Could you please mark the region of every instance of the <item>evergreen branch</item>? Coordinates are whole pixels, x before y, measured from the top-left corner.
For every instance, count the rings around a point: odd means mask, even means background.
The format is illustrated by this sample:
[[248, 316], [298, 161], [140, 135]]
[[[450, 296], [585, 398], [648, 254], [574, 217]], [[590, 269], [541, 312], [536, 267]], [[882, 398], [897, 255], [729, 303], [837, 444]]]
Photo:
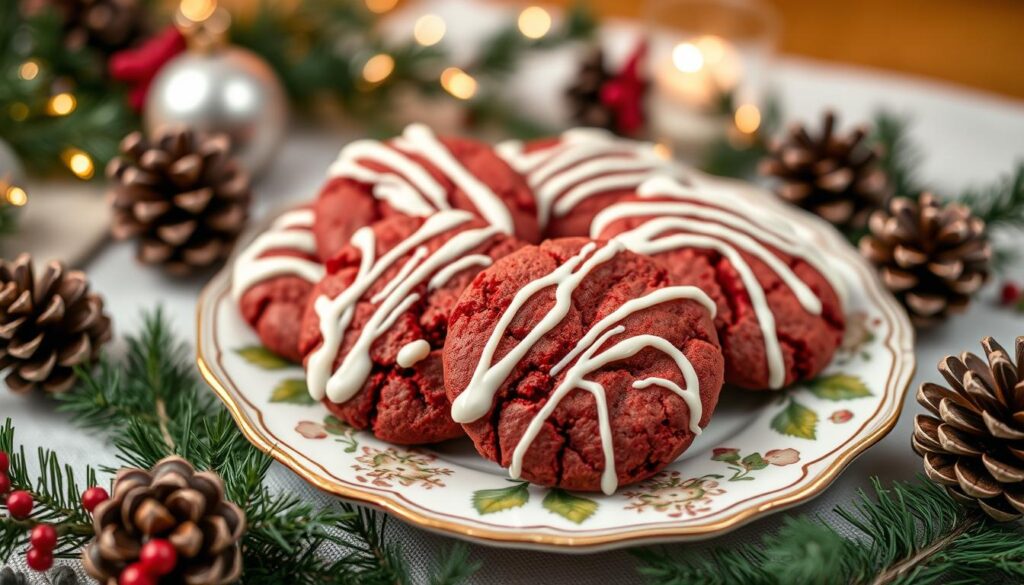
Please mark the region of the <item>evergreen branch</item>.
[[1024, 161], [1020, 161], [1010, 175], [1002, 178], [994, 184], [986, 187], [975, 187], [964, 192], [957, 200], [969, 207], [974, 215], [985, 221], [990, 230], [998, 228], [1012, 228], [1019, 229], [1024, 228]]
[[430, 585], [457, 585], [466, 581], [480, 569], [483, 564], [479, 561], [471, 561], [469, 557], [469, 548], [462, 543], [457, 543], [445, 554], [430, 580]]
[[[80, 499], [81, 489], [71, 466], [62, 465], [54, 452], [40, 448], [38, 452], [39, 475], [33, 482], [24, 448], [15, 444], [13, 422], [8, 418], [0, 431], [0, 451], [8, 454], [10, 462], [8, 474], [13, 490], [22, 490], [30, 493], [34, 501], [32, 516], [24, 520], [16, 520], [6, 514], [0, 516], [0, 561], [6, 562], [15, 551], [27, 544], [29, 531], [34, 526], [41, 523], [54, 525], [58, 532], [58, 540], [54, 555], [63, 558], [75, 556], [77, 550], [86, 543], [93, 533], [91, 516], [82, 508]], [[85, 473], [87, 486], [98, 485], [94, 469], [87, 467]], [[6, 506], [0, 503], [0, 509], [6, 510]]]
[[920, 164], [922, 156], [919, 147], [910, 140], [907, 129], [909, 125], [908, 119], [886, 110], [876, 112], [871, 140], [879, 149], [879, 166], [886, 174], [892, 195], [916, 198], [924, 189], [916, 177], [916, 170]]
[[558, 46], [570, 41], [590, 38], [596, 29], [596, 21], [585, 3], [577, 2], [565, 13], [563, 22], [560, 28], [538, 39], [531, 39], [523, 35], [518, 29], [517, 24], [512, 23], [498, 31], [491, 38], [484, 42], [473, 65], [469, 68], [471, 73], [480, 76], [500, 77], [514, 72], [523, 54], [532, 49], [547, 49]]
[[952, 582], [971, 583], [1002, 577], [1017, 580], [1024, 578], [1024, 532], [1018, 524], [998, 524], [974, 510], [968, 510], [951, 498], [943, 488], [923, 478], [914, 484], [898, 483], [885, 489], [876, 478], [872, 480], [872, 498], [863, 492], [852, 506], [836, 508], [836, 513], [855, 535], [848, 538], [820, 519], [804, 517], [786, 520], [778, 531], [764, 536], [759, 544], [712, 551], [710, 555], [689, 555], [678, 557], [664, 550], [642, 550], [633, 552], [642, 561], [637, 571], [653, 584], [670, 585], [744, 583], [758, 585], [778, 585], [792, 583], [822, 584], [843, 583], [862, 585], [902, 585]]
[[[15, 233], [18, 226], [18, 208], [12, 205], [0, 201], [0, 238]], [[0, 186], [3, 186], [3, 181], [0, 177]]]
[[[105, 431], [112, 439], [120, 461], [133, 467], [149, 468], [166, 455], [177, 454], [188, 460], [198, 470], [213, 470], [223, 479], [227, 499], [239, 505], [246, 512], [248, 527], [243, 544], [244, 582], [248, 585], [276, 585], [289, 582], [300, 585], [397, 584], [409, 582], [409, 572], [400, 547], [389, 539], [386, 515], [347, 504], [324, 507], [315, 506], [289, 494], [274, 494], [264, 486], [272, 458], [249, 444], [225, 408], [201, 389], [186, 348], [173, 334], [167, 318], [160, 309], [144, 315], [141, 335], [127, 338], [127, 354], [116, 362], [107, 356], [96, 370], [79, 370], [80, 383], [76, 389], [59, 397], [62, 409], [84, 428]], [[436, 569], [436, 583], [456, 583], [474, 570], [475, 564], [467, 562], [465, 552], [458, 550]], [[327, 560], [326, 551], [341, 549], [340, 559]], [[85, 543], [83, 536], [75, 548]], [[6, 542], [0, 534], [0, 547]], [[23, 541], [8, 545], [13, 548]]]

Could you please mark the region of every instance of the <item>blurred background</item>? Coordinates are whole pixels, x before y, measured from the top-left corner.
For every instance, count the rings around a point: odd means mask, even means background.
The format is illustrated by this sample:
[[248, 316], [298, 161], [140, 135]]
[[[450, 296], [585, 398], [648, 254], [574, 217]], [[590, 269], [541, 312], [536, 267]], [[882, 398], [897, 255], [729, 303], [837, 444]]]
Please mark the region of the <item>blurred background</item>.
[[[824, 2], [817, 0], [764, 0], [778, 12], [781, 22], [779, 49], [781, 53], [886, 69], [939, 79], [1016, 98], [1024, 98], [1024, 2], [1017, 0], [861, 0], [854, 2]], [[611, 0], [591, 0], [588, 4], [601, 16], [634, 18], [642, 16], [645, 3]], [[569, 6], [572, 0], [555, 0], [552, 5]]]

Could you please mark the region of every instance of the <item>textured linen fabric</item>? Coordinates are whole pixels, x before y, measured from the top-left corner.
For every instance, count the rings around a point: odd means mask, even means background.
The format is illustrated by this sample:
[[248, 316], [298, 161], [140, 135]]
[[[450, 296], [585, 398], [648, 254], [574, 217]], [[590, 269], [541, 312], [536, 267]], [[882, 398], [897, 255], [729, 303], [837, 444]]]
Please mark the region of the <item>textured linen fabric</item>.
[[[955, 193], [964, 186], [992, 180], [1024, 156], [1024, 105], [977, 93], [876, 73], [783, 60], [774, 71], [784, 110], [791, 119], [814, 119], [825, 106], [837, 106], [844, 122], [867, 120], [881, 104], [912, 116], [912, 137], [925, 148], [920, 174], [945, 193]], [[939, 381], [935, 366], [943, 355], [977, 349], [982, 336], [993, 335], [1006, 344], [1024, 330], [1024, 316], [994, 307], [995, 287], [990, 286], [973, 306], [969, 314], [921, 334], [917, 346], [918, 369], [900, 421], [890, 435], [859, 458], [820, 497], [785, 513], [813, 513], [834, 521], [833, 507], [851, 502], [858, 490], [870, 488], [869, 477], [876, 474], [886, 481], [910, 479], [922, 468], [909, 446], [913, 416], [922, 410], [913, 400], [914, 389], [924, 380]], [[113, 316], [116, 335], [140, 331], [141, 313], [161, 303], [182, 339], [192, 342], [195, 337], [195, 300], [203, 283], [200, 279], [176, 280], [136, 267], [129, 243], [106, 246], [86, 267], [96, 290], [104, 294]], [[471, 545], [471, 556], [484, 564], [471, 583], [639, 583], [634, 559], [625, 551], [577, 555], [515, 550]], [[12, 417], [17, 428], [17, 438], [31, 454], [38, 445], [56, 449], [64, 461], [81, 470], [87, 464], [116, 464], [111, 444], [71, 427], [66, 416], [54, 413], [48, 401], [22, 398], [0, 390], [0, 419]], [[256, 185], [257, 219], [265, 216], [292, 200], [308, 199], [317, 191], [322, 173], [348, 136], [294, 132], [268, 176]], [[390, 522], [391, 538], [403, 545], [416, 583], [425, 583], [433, 562], [454, 540], [405, 525], [397, 520]], [[698, 552], [713, 546], [731, 546], [758, 541], [762, 534], [777, 527], [785, 515], [776, 513], [714, 540], [672, 545], [673, 550]], [[327, 505], [331, 500], [276, 463], [270, 473], [271, 488], [291, 491]], [[556, 103], [560, 89], [551, 86], [547, 103]], [[1017, 266], [1009, 275], [1018, 279], [1024, 278], [1024, 266]], [[628, 46], [621, 34], [611, 40], [620, 47]], [[555, 69], [561, 55], [550, 55]], [[14, 566], [24, 567], [23, 557], [14, 561]], [[36, 576], [32, 583], [46, 583]]]

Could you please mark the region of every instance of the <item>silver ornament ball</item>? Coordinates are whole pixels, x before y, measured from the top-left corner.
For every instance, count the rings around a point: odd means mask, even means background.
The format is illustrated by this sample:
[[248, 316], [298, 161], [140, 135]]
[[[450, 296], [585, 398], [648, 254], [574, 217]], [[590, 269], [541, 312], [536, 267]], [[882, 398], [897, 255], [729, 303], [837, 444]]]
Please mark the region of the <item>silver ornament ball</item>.
[[248, 50], [227, 46], [204, 52], [190, 51], [178, 56], [164, 66], [155, 78], [148, 94], [144, 109], [145, 128], [151, 134], [163, 125], [187, 125], [199, 131], [227, 133], [232, 139], [234, 152], [250, 172], [257, 174], [265, 169], [283, 141], [288, 121], [288, 107], [285, 92], [275, 73], [263, 59]]

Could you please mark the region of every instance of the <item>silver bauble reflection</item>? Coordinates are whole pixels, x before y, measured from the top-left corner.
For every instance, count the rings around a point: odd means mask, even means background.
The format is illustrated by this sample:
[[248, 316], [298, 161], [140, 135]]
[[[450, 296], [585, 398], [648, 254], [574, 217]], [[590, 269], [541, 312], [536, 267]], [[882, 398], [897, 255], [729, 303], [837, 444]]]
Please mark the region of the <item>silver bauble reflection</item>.
[[232, 139], [233, 150], [251, 173], [258, 174], [263, 171], [283, 141], [288, 119], [287, 99], [283, 88], [275, 73], [264, 60], [252, 52], [235, 47], [227, 46], [205, 51], [189, 51], [178, 56], [164, 66], [155, 78], [149, 91], [144, 110], [144, 119], [147, 132], [151, 134], [165, 124], [185, 124], [199, 131], [227, 133]]

